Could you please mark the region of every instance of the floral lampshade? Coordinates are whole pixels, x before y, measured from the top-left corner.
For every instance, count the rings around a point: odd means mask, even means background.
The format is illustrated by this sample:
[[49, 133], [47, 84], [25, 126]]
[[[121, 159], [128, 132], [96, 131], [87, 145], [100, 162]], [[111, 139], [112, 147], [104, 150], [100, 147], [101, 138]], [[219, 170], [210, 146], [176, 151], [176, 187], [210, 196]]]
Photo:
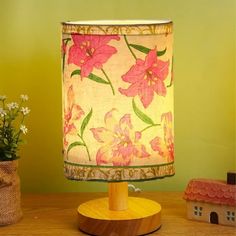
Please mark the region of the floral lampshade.
[[173, 90], [173, 75], [172, 71], [173, 59], [173, 35], [172, 22], [167, 20], [161, 21], [105, 21], [67, 22], [62, 24], [62, 59], [63, 81], [63, 135], [64, 169], [66, 178], [80, 180], [125, 181], [149, 180], [174, 175]]

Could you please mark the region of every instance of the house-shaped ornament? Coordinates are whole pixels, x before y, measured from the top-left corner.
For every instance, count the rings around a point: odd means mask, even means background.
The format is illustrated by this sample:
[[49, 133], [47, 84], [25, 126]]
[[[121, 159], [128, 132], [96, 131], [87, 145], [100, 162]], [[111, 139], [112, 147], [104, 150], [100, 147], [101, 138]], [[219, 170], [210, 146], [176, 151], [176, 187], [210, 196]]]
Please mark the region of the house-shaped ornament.
[[212, 180], [206, 179], [193, 179], [189, 182], [184, 194], [184, 198], [187, 203], [187, 218], [192, 220], [203, 221], [211, 223], [232, 226], [236, 226], [236, 172], [232, 171], [227, 173], [227, 181]]

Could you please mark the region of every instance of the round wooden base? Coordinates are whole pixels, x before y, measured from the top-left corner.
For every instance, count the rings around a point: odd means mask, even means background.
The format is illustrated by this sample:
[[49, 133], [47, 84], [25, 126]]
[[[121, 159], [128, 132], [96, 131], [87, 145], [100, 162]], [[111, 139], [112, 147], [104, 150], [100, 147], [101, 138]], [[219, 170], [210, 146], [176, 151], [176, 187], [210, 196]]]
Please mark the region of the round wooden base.
[[161, 206], [157, 202], [144, 198], [128, 197], [128, 209], [121, 211], [112, 211], [108, 209], [108, 198], [102, 198], [89, 201], [82, 204], [78, 207], [78, 211], [79, 225], [80, 230], [84, 232], [93, 235], [112, 236], [122, 236], [143, 235], [154, 231], [160, 228], [161, 224]]

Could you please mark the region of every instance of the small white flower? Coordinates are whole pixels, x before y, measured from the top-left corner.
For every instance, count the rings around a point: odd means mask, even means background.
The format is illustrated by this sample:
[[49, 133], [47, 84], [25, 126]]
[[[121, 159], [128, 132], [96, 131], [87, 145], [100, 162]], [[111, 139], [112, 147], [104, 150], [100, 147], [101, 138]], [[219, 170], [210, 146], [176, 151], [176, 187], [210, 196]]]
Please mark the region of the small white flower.
[[27, 101], [28, 99], [28, 95], [23, 95], [23, 94], [20, 96], [23, 101]]
[[6, 111], [4, 110], [2, 110], [4, 109], [0, 107], [0, 116], [3, 117], [6, 115]]
[[21, 125], [20, 128], [20, 130], [24, 133], [22, 134], [26, 134], [28, 131], [28, 130], [25, 125]]
[[19, 106], [16, 102], [12, 102], [12, 103], [7, 104], [8, 109], [10, 110], [18, 108]]
[[25, 115], [29, 114], [30, 110], [28, 107], [23, 107], [22, 106], [21, 111], [23, 114], [24, 115]]
[[7, 97], [4, 95], [0, 95], [0, 101], [4, 101]]

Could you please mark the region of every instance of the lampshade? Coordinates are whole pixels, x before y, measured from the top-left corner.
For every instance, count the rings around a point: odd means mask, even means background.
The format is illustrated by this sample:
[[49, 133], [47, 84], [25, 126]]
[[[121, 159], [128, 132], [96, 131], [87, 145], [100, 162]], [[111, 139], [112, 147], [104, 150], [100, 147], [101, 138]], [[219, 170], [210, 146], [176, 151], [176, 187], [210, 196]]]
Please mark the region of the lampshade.
[[84, 180], [105, 181], [109, 182], [109, 198], [96, 199], [81, 204], [78, 209], [79, 228], [84, 232], [94, 235], [144, 235], [160, 228], [161, 224], [161, 206], [157, 202], [142, 198], [128, 197], [128, 181], [143, 181], [174, 175], [173, 97], [172, 46], [173, 37], [172, 32], [172, 22], [167, 20], [159, 21], [111, 21], [67, 22], [62, 24], [62, 59], [63, 81], [63, 131], [64, 171], [67, 178], [77, 180]]
[[111, 21], [67, 22], [62, 24], [62, 42], [63, 98], [63, 122], [64, 168], [66, 177], [70, 179], [83, 180], [124, 181], [148, 180], [170, 176], [174, 174], [173, 93], [173, 75], [172, 71], [173, 57], [172, 40], [173, 42], [172, 22], [167, 20], [160, 21]]

